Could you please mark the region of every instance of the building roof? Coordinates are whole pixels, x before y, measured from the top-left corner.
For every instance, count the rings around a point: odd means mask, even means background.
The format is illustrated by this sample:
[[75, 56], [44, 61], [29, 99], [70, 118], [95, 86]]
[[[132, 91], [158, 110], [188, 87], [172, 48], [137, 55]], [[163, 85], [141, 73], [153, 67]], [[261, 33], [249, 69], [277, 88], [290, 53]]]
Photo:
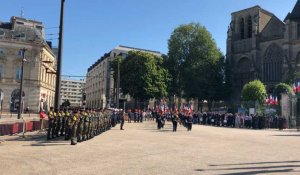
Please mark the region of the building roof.
[[106, 58], [110, 57], [111, 52], [113, 52], [115, 50], [119, 50], [127, 52], [133, 50], [145, 52], [152, 53], [156, 55], [163, 55], [158, 51], [156, 51], [144, 49], [132, 47], [121, 45], [120, 45], [116, 47], [111, 51], [107, 53], [106, 53], [100, 58], [92, 65], [89, 67], [87, 71], [90, 72], [92, 70], [98, 65]]
[[15, 28], [13, 27], [14, 23], [14, 19], [33, 22], [37, 23], [42, 24], [41, 22], [30, 20], [24, 19], [26, 18], [21, 18], [13, 16], [10, 22], [0, 22], [0, 39], [7, 40], [13, 40], [27, 42], [33, 43], [31, 42], [42, 43], [40, 44], [45, 43], [45, 41], [42, 32], [31, 27], [32, 26], [23, 25], [19, 25], [19, 27]]
[[297, 1], [291, 13], [288, 13], [285, 19], [286, 20], [300, 20], [300, 0], [297, 0]]
[[262, 8], [258, 5], [244, 9], [234, 12], [231, 13], [232, 15], [238, 13], [245, 11], [246, 11], [258, 8], [259, 9], [260, 9]]
[[158, 54], [162, 54], [158, 51], [156, 51], [144, 49], [132, 47], [121, 45], [118, 46], [113, 49], [118, 49], [133, 50], [142, 51], [146, 52], [150, 52]]

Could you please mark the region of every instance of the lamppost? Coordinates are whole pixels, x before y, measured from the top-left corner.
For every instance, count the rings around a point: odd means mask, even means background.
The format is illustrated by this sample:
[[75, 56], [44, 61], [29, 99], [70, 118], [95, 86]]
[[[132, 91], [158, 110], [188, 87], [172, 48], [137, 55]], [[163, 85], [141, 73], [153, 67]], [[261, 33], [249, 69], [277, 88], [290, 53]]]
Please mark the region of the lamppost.
[[19, 103], [18, 114], [18, 119], [22, 118], [21, 117], [21, 116], [23, 109], [23, 76], [24, 66], [24, 62], [26, 61], [25, 57], [25, 53], [27, 49], [24, 48], [20, 50], [22, 55], [22, 63], [21, 68], [20, 87]]
[[64, 15], [64, 6], [65, 0], [61, 0], [61, 11], [60, 16], [59, 39], [58, 53], [57, 64], [56, 80], [55, 95], [55, 109], [58, 110], [59, 110], [60, 104], [60, 97], [61, 79], [61, 75], [62, 57], [62, 53], [63, 37], [63, 33]]
[[117, 67], [118, 65], [118, 69], [117, 72], [118, 70], [117, 75], [117, 84], [116, 95], [117, 93], [116, 100], [116, 108], [119, 109], [119, 99], [120, 91], [119, 93], [120, 85], [120, 66], [119, 59], [117, 64], [118, 64]]

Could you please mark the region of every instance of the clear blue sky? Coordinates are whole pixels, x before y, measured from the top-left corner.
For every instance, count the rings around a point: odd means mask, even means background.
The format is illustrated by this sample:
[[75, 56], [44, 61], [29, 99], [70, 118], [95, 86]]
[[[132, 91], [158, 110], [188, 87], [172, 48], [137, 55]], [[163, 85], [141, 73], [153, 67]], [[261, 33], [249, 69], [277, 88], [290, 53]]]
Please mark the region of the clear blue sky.
[[[160, 51], [161, 52], [167, 54], [168, 50], [167, 42], [173, 30], [179, 25], [194, 22], [198, 22], [205, 26], [211, 33], [221, 51], [225, 54], [226, 50], [226, 39], [227, 29], [230, 22], [232, 12], [258, 5], [267, 10], [275, 14], [278, 18], [283, 20], [289, 11], [291, 12], [297, 0], [66, 0], [65, 5], [65, 24], [63, 52], [63, 66], [62, 73], [70, 75], [86, 75], [87, 69], [92, 64], [105, 53], [108, 52], [117, 45], [122, 45]], [[25, 18], [38, 20], [43, 22], [46, 28], [59, 27], [60, 0], [2, 0], [0, 8], [0, 21], [9, 21], [11, 16], [20, 16], [21, 12], [23, 6]], [[58, 45], [58, 35], [47, 35], [47, 39], [53, 39], [54, 45]], [[58, 34], [58, 28], [46, 29], [46, 34]]]

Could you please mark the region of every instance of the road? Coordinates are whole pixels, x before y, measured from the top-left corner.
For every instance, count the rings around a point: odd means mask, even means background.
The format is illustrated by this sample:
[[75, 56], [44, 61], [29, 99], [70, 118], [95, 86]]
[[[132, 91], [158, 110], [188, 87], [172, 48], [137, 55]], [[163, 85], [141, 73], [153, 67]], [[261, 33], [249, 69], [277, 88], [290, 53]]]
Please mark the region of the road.
[[0, 137], [0, 140], [6, 140], [0, 144], [0, 174], [11, 175], [25, 174], [36, 175], [58, 174], [67, 175], [81, 175], [85, 174], [92, 175], [118, 175], [122, 174], [131, 175], [210, 175], [214, 174], [223, 175], [282, 174], [300, 174], [300, 133], [294, 132], [267, 130], [254, 130], [223, 128], [194, 125], [192, 132], [188, 132], [180, 125], [178, 132], [174, 133], [171, 130], [171, 123], [167, 123], [164, 129], [160, 131], [156, 130], [155, 122], [150, 121], [142, 123], [125, 123], [125, 130], [119, 130], [119, 125], [115, 128], [100, 135], [91, 140], [79, 144], [75, 146], [71, 146], [69, 142], [62, 139], [53, 140], [49, 142], [45, 140], [44, 133], [27, 134], [27, 138], [22, 138], [18, 136], [12, 136]]

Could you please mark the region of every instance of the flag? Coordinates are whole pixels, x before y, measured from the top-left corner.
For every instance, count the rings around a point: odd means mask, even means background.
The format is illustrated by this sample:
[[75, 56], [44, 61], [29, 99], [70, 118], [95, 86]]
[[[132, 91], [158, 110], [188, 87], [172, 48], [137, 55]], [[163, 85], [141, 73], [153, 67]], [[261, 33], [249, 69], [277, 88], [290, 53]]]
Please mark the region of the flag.
[[278, 105], [278, 100], [276, 96], [275, 100], [274, 105]]
[[193, 107], [194, 106], [190, 105], [190, 108], [189, 111], [191, 115], [193, 112]]
[[296, 92], [300, 92], [300, 82], [298, 82], [297, 85], [296, 90], [297, 88]]
[[267, 104], [269, 104], [269, 99], [270, 98], [266, 97], [265, 102]]
[[270, 105], [274, 104], [273, 103], [273, 99], [272, 95], [270, 95], [269, 102]]
[[293, 92], [296, 93], [297, 91], [296, 83], [293, 83], [292, 88]]

